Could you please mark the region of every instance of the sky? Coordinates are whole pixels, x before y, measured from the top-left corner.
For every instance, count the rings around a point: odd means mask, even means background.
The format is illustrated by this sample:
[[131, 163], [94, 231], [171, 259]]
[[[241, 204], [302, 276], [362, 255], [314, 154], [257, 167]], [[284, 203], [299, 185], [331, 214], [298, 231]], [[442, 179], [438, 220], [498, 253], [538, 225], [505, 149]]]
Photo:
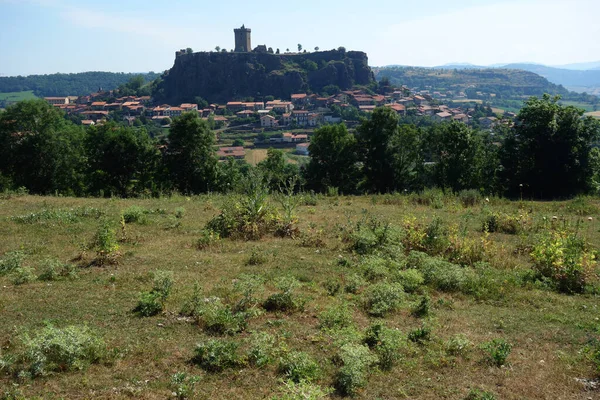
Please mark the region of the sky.
[[296, 50], [298, 44], [311, 50], [318, 46], [322, 50], [343, 46], [350, 50], [362, 50], [368, 54], [370, 66], [399, 65], [433, 66], [459, 62], [486, 65], [516, 62], [532, 62], [551, 65], [596, 61], [600, 58], [600, 0], [387, 0], [306, 0], [291, 2], [177, 0], [163, 1], [135, 0], [105, 0], [101, 1], [71, 0], [0, 0], [0, 76], [97, 71], [130, 72], [162, 71], [172, 67], [176, 49], [191, 47], [196, 51], [209, 51], [217, 47], [232, 49], [234, 40], [233, 29], [243, 25], [252, 29], [252, 47], [262, 43], [274, 48]]

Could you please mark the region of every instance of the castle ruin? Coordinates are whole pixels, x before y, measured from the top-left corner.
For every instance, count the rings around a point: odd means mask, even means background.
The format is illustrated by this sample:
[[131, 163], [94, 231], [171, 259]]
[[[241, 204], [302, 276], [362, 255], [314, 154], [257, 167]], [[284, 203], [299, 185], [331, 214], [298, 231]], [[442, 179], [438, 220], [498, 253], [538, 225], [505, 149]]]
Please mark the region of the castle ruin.
[[234, 29], [235, 39], [235, 52], [248, 52], [252, 51], [251, 42], [251, 29], [247, 28], [242, 24], [242, 28]]

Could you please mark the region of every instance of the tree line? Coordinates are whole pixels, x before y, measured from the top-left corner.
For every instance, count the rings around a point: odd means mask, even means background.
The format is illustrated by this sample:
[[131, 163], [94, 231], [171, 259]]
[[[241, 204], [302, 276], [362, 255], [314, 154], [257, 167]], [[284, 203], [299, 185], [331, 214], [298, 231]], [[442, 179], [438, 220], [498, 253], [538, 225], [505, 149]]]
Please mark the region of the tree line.
[[260, 175], [274, 191], [293, 181], [297, 190], [328, 191], [332, 189], [347, 194], [398, 192], [416, 192], [432, 186], [455, 192], [472, 189], [488, 194], [533, 198], [562, 198], [585, 193], [598, 193], [600, 181], [600, 150], [594, 146], [600, 136], [600, 121], [583, 117], [583, 110], [558, 105], [558, 99], [547, 96], [528, 99], [513, 125], [500, 125], [492, 131], [478, 131], [460, 122], [417, 125], [402, 121], [395, 112], [385, 107], [376, 109], [369, 118], [362, 119], [354, 134], [343, 125], [327, 125], [316, 130], [309, 145], [310, 161], [303, 167], [287, 163], [282, 150], [269, 149], [267, 158], [255, 167], [240, 160], [218, 161], [215, 154], [216, 138], [208, 123], [195, 113], [186, 113], [174, 119], [168, 137], [159, 141], [151, 138], [144, 128], [122, 126], [112, 122], [85, 129], [65, 119], [63, 113], [42, 101], [23, 101], [9, 107], [0, 114], [0, 191], [24, 187], [34, 194], [58, 194], [80, 196], [155, 196], [176, 192], [189, 194], [236, 191], [250, 175]]

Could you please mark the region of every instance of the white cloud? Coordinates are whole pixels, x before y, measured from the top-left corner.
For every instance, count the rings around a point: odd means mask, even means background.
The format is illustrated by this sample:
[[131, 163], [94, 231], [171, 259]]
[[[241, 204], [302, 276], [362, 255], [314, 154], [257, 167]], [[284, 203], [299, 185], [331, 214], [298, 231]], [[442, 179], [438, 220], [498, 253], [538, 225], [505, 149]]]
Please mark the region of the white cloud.
[[371, 65], [397, 64], [433, 66], [449, 62], [470, 62], [478, 64], [490, 64], [502, 62], [529, 61], [550, 64], [559, 64], [567, 62], [590, 61], [600, 54], [600, 26], [597, 22], [597, 17], [600, 13], [600, 3], [596, 0], [572, 0], [568, 1], [548, 0], [531, 0], [474, 7], [448, 13], [400, 23], [383, 29], [373, 41], [377, 45], [370, 52]]

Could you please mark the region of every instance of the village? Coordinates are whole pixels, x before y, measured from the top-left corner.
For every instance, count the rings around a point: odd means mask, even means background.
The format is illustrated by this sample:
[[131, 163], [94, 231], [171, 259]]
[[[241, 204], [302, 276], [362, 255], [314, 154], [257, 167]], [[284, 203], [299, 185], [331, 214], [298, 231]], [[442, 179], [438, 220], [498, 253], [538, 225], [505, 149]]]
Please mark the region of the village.
[[[116, 91], [101, 91], [85, 96], [45, 97], [46, 101], [70, 115], [76, 115], [84, 126], [103, 124], [107, 121], [122, 117], [122, 123], [133, 126], [140, 125], [140, 120], [168, 129], [172, 119], [186, 112], [196, 112], [203, 120], [210, 120], [217, 132], [219, 138], [226, 138], [228, 134], [244, 132], [252, 134], [254, 139], [250, 147], [266, 147], [293, 148], [298, 155], [308, 156], [308, 144], [312, 131], [323, 125], [344, 122], [351, 128], [357, 123], [359, 118], [346, 117], [350, 114], [358, 117], [370, 113], [377, 107], [389, 107], [401, 116], [412, 115], [418, 117], [428, 117], [435, 122], [458, 121], [468, 124], [473, 122], [473, 109], [466, 107], [451, 107], [442, 103], [449, 97], [459, 99], [463, 93], [444, 93], [410, 89], [405, 86], [384, 94], [372, 94], [364, 89], [342, 91], [335, 95], [323, 96], [305, 93], [293, 93], [289, 99], [272, 99], [265, 101], [230, 101], [224, 104], [210, 104], [203, 108], [194, 103], [152, 105], [152, 98], [148, 96], [133, 96], [115, 97]], [[220, 147], [217, 154], [221, 160], [230, 157], [241, 159], [246, 156], [246, 145], [239, 146], [220, 140]], [[490, 130], [499, 121], [494, 115], [478, 118], [479, 127]]]

